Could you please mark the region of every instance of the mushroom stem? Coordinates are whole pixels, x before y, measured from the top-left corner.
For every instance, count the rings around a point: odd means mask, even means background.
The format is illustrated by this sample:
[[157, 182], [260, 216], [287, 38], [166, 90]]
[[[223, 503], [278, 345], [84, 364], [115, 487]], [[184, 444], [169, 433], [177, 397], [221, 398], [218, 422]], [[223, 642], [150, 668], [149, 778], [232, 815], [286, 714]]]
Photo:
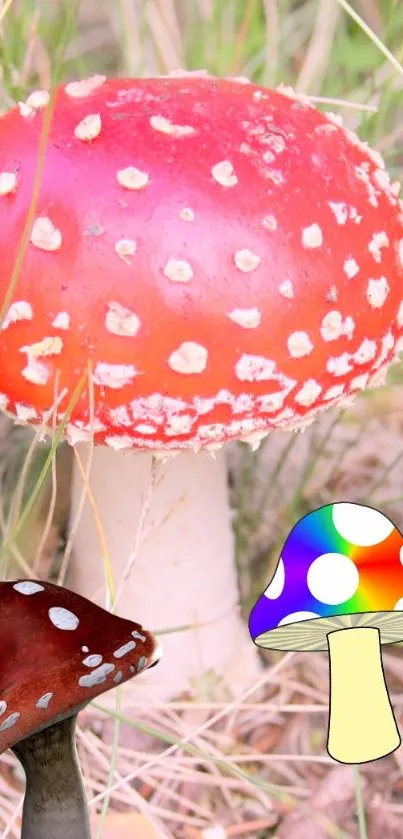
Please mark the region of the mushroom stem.
[[330, 705], [328, 739], [328, 753], [337, 761], [348, 764], [359, 764], [378, 759], [396, 750], [401, 742], [384, 677], [380, 644], [380, 634], [378, 629], [367, 627], [356, 627], [331, 632], [327, 636], [330, 660]]
[[86, 839], [90, 839], [90, 831], [87, 806], [80, 767], [78, 761], [74, 736], [77, 714], [76, 714], [34, 734], [16, 744], [12, 749], [22, 764], [26, 777], [26, 789], [23, 810], [21, 839]]
[[[116, 590], [121, 592], [116, 605], [118, 614], [134, 617], [157, 632], [164, 629], [202, 624], [200, 628], [164, 635], [164, 657], [158, 668], [144, 675], [143, 684], [132, 688], [139, 697], [143, 691], [160, 699], [167, 699], [187, 689], [196, 689], [208, 671], [212, 671], [234, 693], [240, 692], [258, 674], [258, 655], [237, 610], [239, 598], [225, 456], [221, 450], [213, 460], [208, 453], [182, 453], [163, 464], [151, 496], [149, 513], [142, 525], [142, 538], [136, 536], [150, 485], [152, 454], [118, 452], [98, 445], [93, 451], [89, 482], [108, 548]], [[105, 580], [100, 543], [92, 508], [86, 499], [78, 526], [74, 531], [74, 548], [68, 585], [81, 594], [103, 605], [105, 601]], [[73, 524], [80, 504], [83, 486], [79, 470], [74, 466], [71, 519]], [[121, 589], [124, 574], [134, 550], [136, 557], [127, 580]], [[85, 444], [78, 445], [80, 458], [84, 464], [89, 454]]]

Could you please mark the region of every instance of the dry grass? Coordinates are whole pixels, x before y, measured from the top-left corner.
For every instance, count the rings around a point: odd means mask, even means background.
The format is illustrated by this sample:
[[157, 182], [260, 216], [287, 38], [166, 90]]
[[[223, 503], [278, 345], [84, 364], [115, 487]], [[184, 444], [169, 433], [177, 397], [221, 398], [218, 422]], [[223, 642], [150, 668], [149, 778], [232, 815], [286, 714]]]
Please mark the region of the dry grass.
[[[109, 797], [111, 812], [142, 812], [162, 839], [224, 839], [228, 837], [297, 839], [398, 838], [403, 810], [403, 750], [361, 769], [367, 827], [357, 823], [357, 796], [352, 769], [335, 764], [326, 754], [328, 665], [323, 654], [264, 655], [266, 667], [259, 683], [237, 702], [224, 701], [213, 681], [206, 681], [197, 699], [136, 707], [127, 690], [120, 714], [102, 702], [80, 715], [79, 748], [91, 807], [98, 812]], [[246, 75], [263, 84], [290, 83], [346, 116], [346, 123], [381, 150], [394, 177], [401, 178], [402, 162], [403, 6], [393, 0], [356, 0], [351, 13], [362, 15], [365, 25], [353, 19], [346, 0], [115, 0], [82, 0], [8, 0], [0, 5], [0, 107], [4, 109], [34, 86], [47, 87], [53, 81], [98, 71], [134, 75], [204, 67], [217, 74]], [[268, 580], [290, 528], [302, 514], [332, 500], [366, 501], [387, 513], [403, 529], [403, 411], [402, 369], [395, 367], [387, 388], [360, 398], [342, 418], [330, 411], [302, 436], [274, 432], [258, 453], [234, 446], [229, 451], [242, 600], [246, 613]], [[26, 430], [2, 419], [0, 426], [0, 523], [7, 538], [27, 501], [31, 510], [3, 560], [3, 574], [20, 573], [33, 565], [36, 575], [55, 576], [62, 562], [63, 534], [67, 514], [71, 452], [61, 447], [50, 471], [59, 488], [56, 495], [49, 477], [34, 497], [34, 487], [49, 450]], [[22, 778], [12, 754], [1, 756], [0, 789], [0, 836], [18, 837]], [[398, 648], [384, 654], [385, 670], [399, 725], [403, 728], [403, 660]]]

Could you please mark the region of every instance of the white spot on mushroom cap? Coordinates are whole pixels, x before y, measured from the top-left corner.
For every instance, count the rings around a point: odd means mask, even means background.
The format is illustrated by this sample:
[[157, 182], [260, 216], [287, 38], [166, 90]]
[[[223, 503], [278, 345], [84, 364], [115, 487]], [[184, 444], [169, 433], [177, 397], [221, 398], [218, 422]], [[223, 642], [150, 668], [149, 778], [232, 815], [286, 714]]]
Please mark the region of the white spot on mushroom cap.
[[276, 218], [272, 215], [268, 215], [263, 218], [262, 223], [263, 227], [273, 232], [277, 230], [278, 224]]
[[291, 613], [279, 621], [278, 626], [287, 625], [285, 624], [294, 623], [318, 618], [322, 617], [319, 614], [311, 611], [299, 611], [297, 612]]
[[170, 417], [164, 429], [166, 435], [174, 436], [184, 434], [190, 434], [194, 420], [190, 415], [179, 415]]
[[282, 296], [288, 299], [292, 299], [294, 296], [294, 290], [292, 282], [290, 280], [286, 279], [280, 285], [278, 290]]
[[329, 206], [335, 216], [336, 220], [339, 225], [344, 225], [347, 221], [349, 214], [349, 209], [348, 205], [344, 202], [337, 202], [329, 201]]
[[355, 325], [352, 317], [347, 317], [344, 321], [341, 312], [333, 310], [326, 314], [322, 320], [320, 330], [323, 339], [328, 342], [336, 340], [346, 334], [350, 339], [354, 331]]
[[24, 424], [38, 417], [38, 413], [34, 407], [20, 403], [15, 403], [15, 411], [17, 418], [20, 422]]
[[115, 684], [119, 684], [122, 680], [123, 679], [123, 675], [122, 671], [117, 671], [115, 675], [114, 676], [113, 680]]
[[70, 317], [67, 312], [63, 311], [58, 313], [55, 317], [52, 323], [53, 327], [58, 329], [67, 330], [70, 325]]
[[245, 309], [237, 308], [228, 313], [228, 318], [238, 325], [246, 329], [253, 329], [258, 327], [261, 322], [261, 312], [256, 308]]
[[50, 376], [50, 372], [46, 366], [46, 365], [34, 358], [28, 358], [28, 363], [22, 371], [22, 375], [29, 381], [34, 384], [41, 385], [46, 385]]
[[372, 237], [368, 247], [369, 252], [372, 254], [376, 262], [380, 263], [382, 260], [382, 248], [388, 247], [390, 243], [388, 236], [385, 231], [380, 231], [382, 232], [375, 233]]
[[375, 357], [377, 349], [377, 342], [369, 339], [364, 339], [354, 355], [354, 362], [357, 364], [364, 364], [370, 361]]
[[48, 611], [49, 618], [52, 624], [58, 629], [68, 631], [72, 631], [78, 628], [80, 622], [77, 616], [69, 610], [63, 607], [55, 606], [57, 607], [51, 607]]
[[133, 166], [130, 166], [118, 171], [116, 176], [119, 184], [126, 189], [136, 191], [145, 188], [149, 182], [149, 175], [145, 172]]
[[35, 707], [45, 710], [47, 709], [54, 694], [53, 692], [47, 692], [40, 697], [35, 704]]
[[318, 398], [322, 390], [322, 386], [317, 382], [313, 379], [308, 379], [304, 384], [298, 393], [294, 397], [296, 402], [304, 406], [308, 407], [314, 403]]
[[187, 208], [182, 208], [179, 213], [179, 218], [184, 221], [187, 222], [193, 222], [195, 219], [195, 215], [194, 211], [190, 208], [186, 207]]
[[74, 134], [77, 139], [84, 142], [90, 142], [100, 135], [102, 127], [101, 115], [98, 113], [93, 114], [89, 114], [80, 121], [76, 126], [74, 130]]
[[46, 90], [36, 90], [31, 93], [27, 98], [25, 102], [26, 107], [35, 111], [40, 110], [47, 106], [50, 100], [50, 93]]
[[128, 257], [133, 256], [137, 249], [137, 245], [135, 241], [131, 239], [119, 239], [115, 244], [115, 251], [118, 256], [124, 261], [128, 264], [131, 264]]
[[3, 700], [1, 700], [0, 703], [0, 715], [3, 715], [7, 709], [7, 702]]
[[237, 268], [241, 271], [245, 273], [249, 273], [257, 268], [261, 262], [261, 257], [254, 253], [248, 249], [241, 249], [236, 252], [234, 256], [234, 260]]
[[275, 362], [272, 360], [259, 355], [247, 354], [243, 354], [235, 365], [235, 374], [240, 381], [247, 381], [251, 382], [256, 381], [263, 381], [273, 379], [275, 370]]
[[28, 580], [24, 581], [19, 581], [13, 585], [13, 589], [14, 589], [21, 594], [26, 595], [32, 595], [40, 592], [45, 590], [44, 586], [34, 581]]
[[351, 279], [356, 276], [360, 269], [358, 264], [354, 258], [350, 257], [345, 260], [343, 268], [348, 278]]
[[146, 656], [141, 656], [138, 662], [137, 667], [137, 672], [139, 672], [145, 668], [147, 666], [148, 662]]
[[323, 234], [321, 229], [318, 224], [315, 223], [310, 226], [303, 229], [302, 232], [302, 243], [305, 248], [312, 249], [317, 248], [321, 246], [323, 242]]
[[333, 505], [332, 514], [332, 518], [334, 526], [343, 539], [358, 546], [366, 547], [378, 544], [386, 540], [395, 528], [392, 522], [383, 514], [375, 509], [358, 504], [341, 502]]
[[385, 302], [390, 290], [386, 277], [381, 277], [378, 279], [369, 279], [367, 290], [367, 299], [372, 308], [381, 308]]
[[4, 171], [0, 173], [0, 195], [3, 196], [9, 195], [11, 193], [16, 190], [17, 184], [17, 176], [15, 172], [8, 172]]
[[337, 357], [331, 357], [327, 360], [326, 367], [327, 371], [332, 374], [336, 376], [341, 376], [347, 374], [352, 368], [352, 364], [351, 355], [346, 352]]
[[155, 435], [157, 431], [156, 427], [146, 423], [138, 423], [134, 428], [135, 431], [141, 434], [150, 435]]
[[117, 649], [113, 652], [113, 656], [118, 659], [123, 657], [129, 652], [135, 649], [136, 645], [135, 641], [129, 641]]
[[[96, 667], [100, 665], [101, 664], [103, 660], [103, 656], [99, 654], [91, 654], [86, 657], [82, 662], [84, 665], [90, 668]], [[88, 648], [86, 648], [85, 651], [88, 652]]]
[[21, 117], [26, 118], [34, 116], [35, 112], [36, 111], [32, 108], [26, 105], [26, 103], [21, 101], [18, 101], [17, 105], [18, 105], [19, 112], [21, 116]]
[[278, 599], [281, 595], [284, 589], [285, 581], [285, 571], [284, 562], [281, 557], [277, 566], [273, 577], [269, 585], [264, 592], [264, 596], [271, 600]]
[[30, 240], [33, 246], [41, 250], [52, 252], [59, 250], [62, 244], [62, 236], [61, 232], [53, 223], [49, 217], [38, 217], [35, 221], [32, 228]]
[[359, 572], [354, 562], [346, 555], [334, 552], [329, 552], [317, 557], [310, 566], [307, 577], [308, 589], [317, 600], [328, 605], [338, 605], [345, 602], [355, 595], [359, 584]]
[[290, 354], [293, 358], [297, 358], [305, 356], [311, 353], [314, 347], [308, 335], [305, 331], [296, 331], [289, 336], [287, 340], [287, 346]]
[[32, 306], [26, 301], [15, 301], [10, 305], [8, 310], [4, 317], [1, 327], [2, 330], [7, 329], [11, 323], [15, 323], [24, 320], [32, 320], [33, 314]]
[[201, 373], [206, 369], [208, 358], [208, 351], [204, 346], [192, 341], [188, 341], [182, 343], [176, 350], [172, 352], [167, 362], [173, 371], [183, 374], [188, 374]]
[[134, 312], [118, 303], [114, 301], [108, 304], [108, 310], [105, 321], [105, 325], [108, 331], [119, 336], [136, 336], [141, 324], [138, 316]]
[[13, 713], [3, 721], [0, 725], [0, 731], [4, 731], [9, 729], [14, 726], [20, 717], [22, 715], [18, 712], [14, 712], [16, 713]]
[[213, 166], [211, 171], [214, 179], [217, 183], [224, 187], [234, 187], [238, 182], [233, 165], [229, 160], [223, 160]]
[[105, 663], [94, 669], [89, 673], [82, 676], [78, 679], [78, 683], [80, 687], [85, 687], [90, 688], [96, 685], [104, 683], [109, 675], [115, 670], [115, 665], [111, 663]]
[[119, 389], [131, 383], [134, 377], [139, 374], [134, 365], [114, 364], [110, 364], [102, 362], [98, 362], [94, 370], [92, 378], [95, 384], [114, 389]]
[[174, 124], [170, 119], [158, 114], [150, 116], [150, 125], [154, 130], [166, 135], [177, 137], [184, 137], [192, 135], [195, 133], [195, 129], [189, 125], [180, 125]]
[[146, 640], [146, 636], [141, 633], [137, 630], [133, 630], [131, 633], [132, 637], [136, 639], [137, 640], [139, 640], [144, 643]]
[[172, 282], [181, 283], [188, 283], [193, 277], [193, 270], [190, 264], [186, 260], [170, 258], [165, 265], [163, 272], [164, 276]]
[[58, 336], [47, 336], [40, 341], [30, 345], [21, 346], [19, 351], [28, 355], [29, 359], [41, 357], [46, 357], [61, 354], [63, 347], [63, 340]]
[[68, 96], [74, 98], [84, 98], [92, 93], [106, 81], [106, 76], [98, 74], [91, 75], [92, 76], [82, 80], [70, 82], [65, 87], [65, 91]]

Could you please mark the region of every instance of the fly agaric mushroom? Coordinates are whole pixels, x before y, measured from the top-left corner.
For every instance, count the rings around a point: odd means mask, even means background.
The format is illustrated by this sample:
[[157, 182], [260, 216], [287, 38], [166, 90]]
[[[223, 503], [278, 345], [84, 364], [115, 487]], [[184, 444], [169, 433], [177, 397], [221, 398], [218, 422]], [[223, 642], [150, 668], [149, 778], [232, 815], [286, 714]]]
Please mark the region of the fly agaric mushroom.
[[330, 706], [328, 736], [328, 753], [341, 763], [362, 763], [378, 759], [396, 750], [401, 742], [384, 678], [380, 645], [394, 643], [403, 640], [403, 537], [390, 519], [373, 508], [353, 503], [339, 502], [322, 507], [308, 514], [295, 525], [285, 543], [272, 581], [251, 612], [249, 628], [256, 645], [269, 649], [310, 651], [328, 649], [330, 666]]
[[[136, 540], [135, 573], [126, 582], [118, 607], [137, 611], [152, 625], [204, 624], [197, 632], [170, 636], [166, 643], [168, 665], [160, 671], [160, 693], [167, 695], [180, 691], [211, 668], [234, 689], [251, 675], [256, 655], [234, 606], [238, 599], [223, 444], [236, 439], [256, 444], [272, 429], [301, 429], [329, 406], [347, 404], [362, 388], [382, 382], [388, 365], [401, 348], [403, 319], [403, 217], [396, 184], [391, 183], [381, 158], [330, 115], [322, 114], [287, 89], [273, 91], [235, 80], [182, 74], [179, 78], [108, 79], [98, 76], [58, 87], [52, 99], [39, 95], [0, 118], [0, 294], [6, 294], [32, 202], [45, 107], [53, 109], [27, 245], [0, 332], [0, 387], [4, 409], [21, 420], [40, 424], [59, 393], [58, 421], [62, 419], [79, 380], [91, 362], [91, 386], [84, 388], [68, 419], [67, 438], [83, 454], [94, 443], [90, 483], [116, 576], [123, 576]], [[75, 558], [69, 583], [88, 597], [103, 589], [103, 569], [91, 505], [86, 501], [74, 537]], [[147, 539], [134, 540], [153, 458], [177, 453], [154, 494]], [[71, 518], [81, 509], [82, 477], [75, 466]]]
[[1, 683], [0, 688], [0, 753], [9, 748], [13, 750], [24, 767], [26, 778], [26, 788], [21, 839], [88, 839], [90, 835], [87, 809], [74, 738], [74, 731], [78, 713], [95, 697], [158, 663], [161, 652], [156, 638], [139, 624], [113, 615], [77, 594], [53, 584], [28, 580], [0, 582]]

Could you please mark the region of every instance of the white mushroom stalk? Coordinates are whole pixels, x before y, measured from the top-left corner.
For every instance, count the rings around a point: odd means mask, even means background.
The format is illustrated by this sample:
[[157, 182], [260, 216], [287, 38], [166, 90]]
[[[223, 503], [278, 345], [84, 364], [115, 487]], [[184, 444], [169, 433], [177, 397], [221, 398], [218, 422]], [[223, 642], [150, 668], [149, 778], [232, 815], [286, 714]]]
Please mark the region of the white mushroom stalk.
[[[46, 106], [53, 108], [49, 138], [29, 241], [0, 329], [0, 400], [10, 414], [39, 425], [58, 393], [65, 393], [56, 419], [61, 421], [78, 382], [90, 365], [93, 375], [70, 414], [66, 435], [85, 461], [94, 442], [89, 488], [81, 510], [83, 481], [76, 463], [70, 527], [75, 551], [68, 580], [74, 588], [104, 605], [106, 592], [101, 526], [118, 597], [117, 609], [135, 613], [156, 630], [189, 625], [194, 629], [166, 636], [166, 660], [155, 677], [155, 692], [164, 698], [183, 690], [204, 691], [208, 672], [233, 694], [255, 677], [258, 659], [236, 608], [239, 599], [223, 445], [236, 439], [256, 445], [272, 428], [301, 429], [328, 407], [348, 405], [363, 388], [380, 385], [403, 342], [403, 217], [398, 185], [390, 181], [383, 160], [329, 114], [323, 114], [288, 89], [269, 90], [237, 80], [183, 74], [178, 77], [108, 80], [100, 76], [58, 87], [52, 100], [40, 94], [0, 118], [0, 294], [6, 296], [31, 204]], [[155, 487], [150, 494], [151, 460], [171, 455]]]
[[[159, 460], [152, 464], [152, 455], [117, 452], [98, 445], [91, 454], [83, 444], [78, 444], [79, 456], [85, 465], [87, 456], [92, 456], [90, 487], [109, 552], [117, 598], [115, 604], [119, 614], [136, 614], [156, 631], [178, 627], [180, 631], [163, 636], [165, 656], [159, 667], [134, 686], [135, 694], [166, 698], [187, 689], [196, 694], [204, 688], [200, 679], [210, 672], [214, 684], [227, 695], [245, 689], [258, 672], [256, 655], [239, 612], [239, 594], [234, 564], [234, 541], [228, 495], [226, 462], [222, 451], [214, 459], [207, 453], [182, 453], [164, 463]], [[105, 572], [98, 533], [92, 508], [88, 501], [82, 507], [83, 483], [79, 469], [74, 472], [71, 520], [73, 524], [78, 513], [78, 527], [74, 529], [74, 548], [77, 556], [86, 557], [86, 562], [74, 563], [71, 581], [77, 590], [86, 590], [92, 599], [105, 600]], [[117, 508], [110, 500], [117, 499]], [[153, 467], [156, 479], [153, 486]]]

